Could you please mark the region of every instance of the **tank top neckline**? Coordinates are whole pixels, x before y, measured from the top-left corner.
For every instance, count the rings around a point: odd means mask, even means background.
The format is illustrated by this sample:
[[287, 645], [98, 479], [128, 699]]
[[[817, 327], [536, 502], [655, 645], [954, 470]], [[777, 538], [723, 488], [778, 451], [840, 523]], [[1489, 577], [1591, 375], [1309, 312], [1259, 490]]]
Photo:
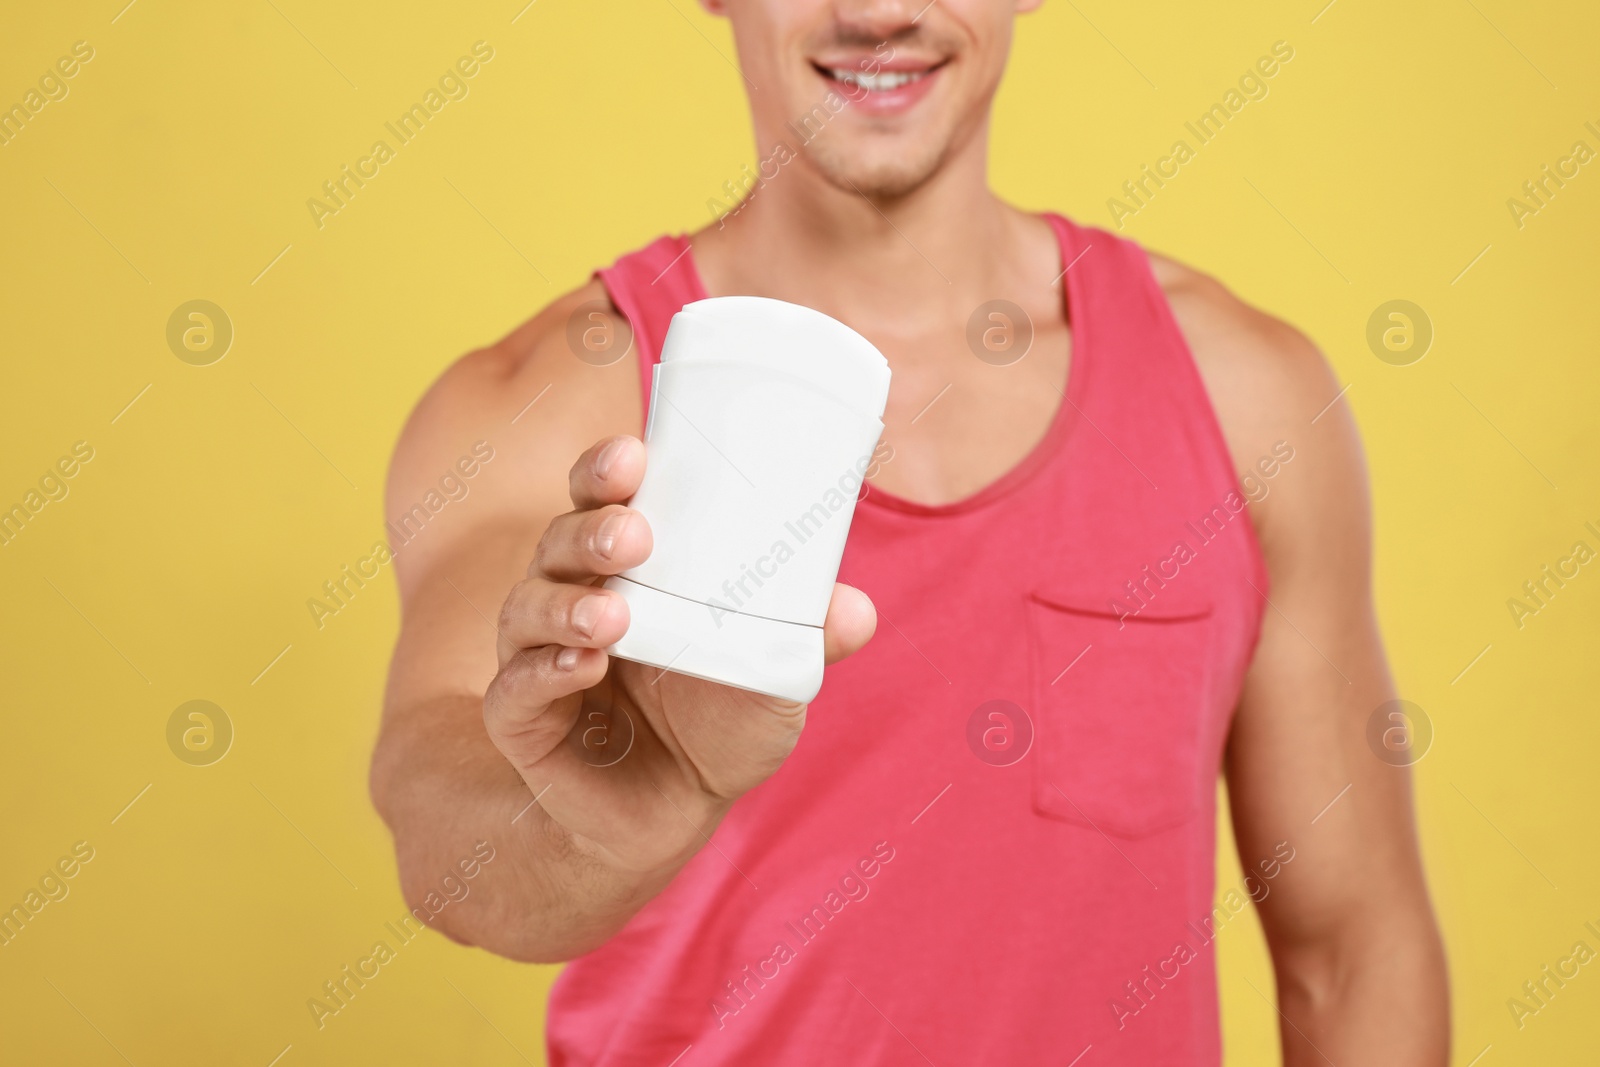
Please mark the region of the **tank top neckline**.
[[[1084, 327], [1088, 304], [1081, 271], [1074, 269], [1092, 247], [1080, 229], [1061, 215], [1046, 212], [1041, 215], [1056, 235], [1061, 267], [1063, 311], [1069, 325], [1072, 346], [1064, 391], [1059, 384], [1054, 387], [1063, 396], [1041, 438], [1011, 467], [969, 495], [947, 502], [927, 505], [866, 484], [858, 504], [929, 518], [960, 515], [985, 507], [1028, 485], [1060, 452], [1079, 421], [1087, 389], [1091, 332]], [[708, 299], [710, 295], [696, 266], [691, 239], [684, 234], [675, 239], [682, 249], [667, 269], [677, 267], [683, 272], [692, 300]], [[652, 362], [659, 362], [659, 352], [651, 352]]]

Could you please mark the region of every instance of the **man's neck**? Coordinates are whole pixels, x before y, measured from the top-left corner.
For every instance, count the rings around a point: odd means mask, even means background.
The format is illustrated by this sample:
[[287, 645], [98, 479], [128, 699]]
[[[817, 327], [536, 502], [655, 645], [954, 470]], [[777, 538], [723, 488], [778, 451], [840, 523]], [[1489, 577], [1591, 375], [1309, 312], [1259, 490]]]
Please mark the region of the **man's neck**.
[[920, 187], [901, 197], [881, 200], [828, 181], [803, 157], [791, 160], [755, 191], [735, 214], [695, 235], [695, 255], [712, 296], [739, 292], [805, 303], [863, 327], [898, 332], [913, 318], [967, 311], [995, 295], [998, 284], [1020, 258], [1029, 219], [997, 198], [987, 186], [984, 151], [961, 151]]

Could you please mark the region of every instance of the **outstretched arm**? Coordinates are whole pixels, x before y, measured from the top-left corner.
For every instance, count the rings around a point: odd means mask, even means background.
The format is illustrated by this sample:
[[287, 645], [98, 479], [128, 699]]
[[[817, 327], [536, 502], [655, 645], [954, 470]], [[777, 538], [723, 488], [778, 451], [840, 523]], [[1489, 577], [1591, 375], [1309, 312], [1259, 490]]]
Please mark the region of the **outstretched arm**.
[[[573, 508], [567, 469], [592, 442], [609, 434], [635, 432], [638, 424], [637, 371], [627, 360], [603, 369], [581, 363], [564, 350], [563, 327], [572, 308], [605, 295], [594, 283], [562, 299], [502, 342], [456, 362], [421, 401], [397, 444], [385, 497], [403, 618], [389, 674], [383, 723], [371, 766], [371, 796], [394, 836], [401, 886], [409, 906], [433, 913], [430, 924], [453, 938], [522, 960], [557, 960], [591, 947], [670, 878], [677, 864], [644, 873], [613, 870], [533, 800], [534, 792], [485, 728], [485, 695], [499, 673], [497, 645], [509, 591], [526, 579], [542, 537], [557, 517]], [[495, 853], [469, 884], [455, 870], [481, 840]], [[518, 659], [530, 682], [551, 671], [552, 650], [534, 649]], [[425, 501], [439, 501], [440, 478], [451, 475], [466, 491], [430, 517]], [[440, 908], [442, 879], [452, 874], [471, 891]], [[480, 440], [479, 461], [470, 480], [455, 466]], [[531, 713], [544, 706], [543, 699], [526, 703]], [[550, 618], [552, 630], [569, 620]]]
[[[411, 519], [426, 526], [395, 555], [403, 614], [370, 778], [374, 802], [393, 834], [407, 903], [424, 906], [462, 861], [495, 850], [468, 893], [430, 912], [432, 924], [451, 936], [521, 960], [558, 961], [594, 949], [622, 927], [704, 844], [736, 799], [777, 770], [792, 749], [806, 720], [804, 706], [609, 657], [605, 652], [628, 628], [627, 603], [600, 583], [648, 559], [653, 544], [646, 518], [626, 506], [646, 471], [646, 448], [633, 436], [640, 415], [636, 368], [628, 362], [594, 368], [566, 351], [563, 325], [572, 309], [601, 294], [592, 285], [557, 304], [507, 341], [457, 363], [420, 404], [396, 449], [387, 498], [392, 533]], [[823, 630], [825, 660], [836, 662], [871, 637], [875, 614], [864, 594], [836, 584]], [[496, 455], [469, 493], [459, 489], [446, 511], [434, 483], [477, 437]], [[582, 739], [621, 717], [633, 725], [632, 740], [617, 758], [598, 759]], [[438, 516], [412, 511], [411, 502], [431, 499]]]

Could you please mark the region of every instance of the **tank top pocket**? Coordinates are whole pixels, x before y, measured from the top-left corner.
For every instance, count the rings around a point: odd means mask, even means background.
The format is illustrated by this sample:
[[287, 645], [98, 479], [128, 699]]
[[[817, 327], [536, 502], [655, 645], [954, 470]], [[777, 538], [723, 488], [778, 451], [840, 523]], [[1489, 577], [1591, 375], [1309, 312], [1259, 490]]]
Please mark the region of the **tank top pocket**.
[[1202, 793], [1214, 784], [1202, 781], [1201, 741], [1212, 662], [1211, 604], [1163, 594], [1135, 614], [1093, 598], [1034, 591], [1027, 601], [1032, 701], [1038, 749], [1033, 792], [1035, 812], [1123, 837], [1140, 837], [1183, 824], [1205, 808]]

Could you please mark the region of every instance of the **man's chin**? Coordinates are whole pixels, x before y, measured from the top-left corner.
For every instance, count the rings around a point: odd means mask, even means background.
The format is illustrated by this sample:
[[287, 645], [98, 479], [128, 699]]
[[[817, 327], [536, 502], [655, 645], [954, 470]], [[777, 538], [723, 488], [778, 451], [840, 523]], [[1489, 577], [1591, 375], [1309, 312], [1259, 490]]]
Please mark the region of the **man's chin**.
[[845, 191], [861, 194], [875, 201], [899, 199], [911, 194], [929, 180], [938, 169], [941, 153], [937, 149], [873, 159], [863, 159], [861, 155], [833, 146], [818, 143], [808, 147], [817, 170], [832, 184]]

